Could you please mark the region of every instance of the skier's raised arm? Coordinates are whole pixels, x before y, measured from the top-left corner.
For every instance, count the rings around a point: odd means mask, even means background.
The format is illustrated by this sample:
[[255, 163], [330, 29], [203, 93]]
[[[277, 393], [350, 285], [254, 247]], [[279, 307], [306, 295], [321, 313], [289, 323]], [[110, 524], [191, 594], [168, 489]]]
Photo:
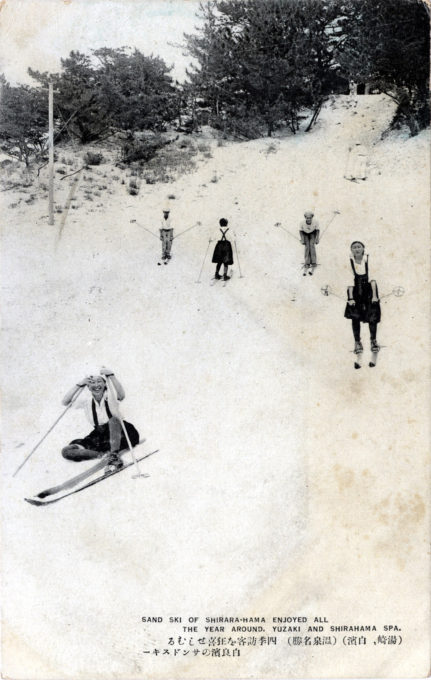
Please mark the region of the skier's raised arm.
[[66, 394], [62, 400], [62, 404], [65, 406], [68, 406], [74, 398], [75, 396], [81, 389], [89, 384], [89, 378], [85, 377], [77, 382]]
[[125, 392], [123, 387], [119, 381], [116, 377], [113, 371], [103, 366], [100, 370], [100, 374], [106, 377], [106, 378], [110, 378], [115, 389], [118, 401], [122, 401], [125, 397]]

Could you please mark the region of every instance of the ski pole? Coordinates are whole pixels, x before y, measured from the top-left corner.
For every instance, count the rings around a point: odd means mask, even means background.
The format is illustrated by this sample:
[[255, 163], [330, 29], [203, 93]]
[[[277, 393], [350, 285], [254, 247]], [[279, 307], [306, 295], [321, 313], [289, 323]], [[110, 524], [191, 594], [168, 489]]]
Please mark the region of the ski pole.
[[390, 296], [393, 295], [397, 297], [402, 297], [405, 293], [405, 289], [400, 286], [396, 286], [390, 293], [382, 295], [379, 299], [381, 300]]
[[203, 261], [201, 269], [199, 275], [198, 279], [196, 282], [196, 283], [200, 283], [201, 282], [200, 280], [204, 266], [208, 251], [210, 243], [212, 242], [212, 239], [209, 239], [208, 244]]
[[46, 438], [69, 409], [80, 393], [85, 386], [82, 386], [76, 393], [74, 397], [70, 402], [65, 409], [46, 433], [42, 438], [34, 447], [24, 460], [15, 471], [12, 476], [15, 477], [27, 461], [38, 448], [40, 445]]
[[299, 238], [294, 235], [284, 227], [281, 225], [282, 224], [278, 222], [274, 224], [275, 227], [279, 227], [285, 231], [287, 233], [293, 238], [298, 241], [301, 242]]
[[[127, 443], [131, 453], [132, 459], [137, 471], [137, 474], [132, 476], [133, 478], [142, 477], [149, 476], [140, 472], [139, 465], [134, 453], [133, 448], [126, 428], [123, 420], [117, 408], [117, 416], [120, 421]], [[118, 401], [115, 395], [110, 378], [106, 375], [106, 381], [111, 395], [116, 403], [118, 404]]]
[[323, 295], [326, 296], [332, 295], [344, 301], [345, 301], [345, 298], [344, 298], [339, 295], [335, 293], [334, 293], [329, 285], [322, 286], [320, 290]]
[[235, 249], [238, 265], [239, 270], [240, 274], [240, 278], [245, 278], [242, 276], [240, 264], [237, 247], [236, 240], [236, 234], [233, 235], [235, 236], [234, 243]]
[[149, 233], [159, 240], [159, 238], [156, 234], [139, 223], [137, 220], [134, 219], [129, 221], [132, 223], [135, 222], [138, 226], [142, 228]]
[[197, 226], [200, 226], [201, 224], [201, 222], [199, 220], [197, 223], [192, 226], [180, 233], [173, 237], [173, 239], [175, 239], [189, 231]]
[[330, 219], [322, 233], [319, 239], [319, 241], [320, 241], [330, 225], [337, 215], [337, 214], [341, 214], [339, 210], [335, 210], [334, 212], [333, 210], [333, 215]]

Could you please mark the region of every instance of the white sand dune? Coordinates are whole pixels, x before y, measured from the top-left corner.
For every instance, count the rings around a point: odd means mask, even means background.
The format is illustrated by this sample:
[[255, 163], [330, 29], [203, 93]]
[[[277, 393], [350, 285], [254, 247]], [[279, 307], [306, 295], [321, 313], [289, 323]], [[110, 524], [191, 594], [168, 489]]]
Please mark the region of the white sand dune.
[[[405, 423], [411, 422], [410, 434], [425, 415], [422, 393], [428, 346], [428, 132], [410, 140], [400, 133], [380, 140], [393, 112], [393, 103], [383, 96], [334, 97], [312, 133], [219, 146], [213, 143], [213, 158], [200, 163], [199, 171], [168, 185], [143, 185], [138, 197], [130, 197], [122, 184], [105, 179], [113, 193], [102, 194], [103, 209], [90, 213], [77, 186], [78, 209], [70, 210], [59, 239], [60, 214], [49, 227], [43, 202], [8, 210], [3, 228], [3, 352], [4, 529], [5, 615], [15, 623], [5, 636], [15, 654], [4, 666], [10, 677], [21, 668], [32, 669], [32, 678], [56, 678], [66, 644], [68, 662], [62, 678], [115, 677], [158, 677], [160, 664], [140, 652], [156, 633], [139, 623], [141, 615], [247, 615], [300, 609], [325, 586], [319, 609], [332, 611], [330, 573], [349, 604], [349, 571], [358, 569], [359, 547], [382, 500], [379, 481], [390, 467], [401, 483], [387, 502], [387, 512], [403, 513], [403, 522], [384, 525], [369, 540], [369, 572], [362, 572], [364, 589], [381, 576], [375, 606], [389, 599], [394, 578], [404, 593], [424, 576], [416, 566], [415, 521], [403, 508], [414, 496], [411, 480], [419, 476], [424, 452], [411, 450]], [[143, 451], [161, 450], [141, 466], [151, 477], [134, 480], [128, 471], [48, 508], [34, 508], [22, 499], [83, 469], [60, 458], [61, 446], [87, 431], [81, 413], [68, 413], [15, 479], [12, 472], [61, 412], [61, 397], [75, 381], [103, 364], [113, 368], [126, 389], [125, 413], [147, 439]], [[384, 298], [379, 338], [383, 346], [377, 369], [353, 370], [352, 338], [342, 299], [321, 296], [320, 287], [327, 284], [342, 298], [349, 280], [348, 252], [353, 239], [364, 240], [381, 295], [403, 285], [407, 296]], [[313, 208], [323, 228], [338, 210], [318, 249], [319, 266], [313, 278], [301, 276], [302, 247], [274, 223], [279, 222], [295, 235], [306, 208]], [[200, 283], [196, 283], [209, 239], [218, 239], [218, 218], [226, 216], [238, 252], [231, 281], [210, 286], [212, 241]], [[137, 224], [158, 232], [162, 208], [168, 194], [176, 234], [200, 220], [203, 224], [174, 241], [172, 263], [157, 267], [161, 244]], [[364, 182], [348, 182], [344, 177], [349, 151], [358, 143], [367, 149], [368, 177]], [[342, 568], [333, 558], [332, 546], [349, 539], [352, 555]], [[404, 540], [411, 567], [403, 571], [390, 550]], [[202, 659], [201, 677], [224, 677], [224, 665], [206, 667]], [[66, 200], [71, 184], [57, 182], [57, 202]], [[243, 678], [256, 661], [251, 656], [240, 659]], [[174, 672], [196, 675], [183, 660]], [[277, 668], [279, 650], [263, 663]]]

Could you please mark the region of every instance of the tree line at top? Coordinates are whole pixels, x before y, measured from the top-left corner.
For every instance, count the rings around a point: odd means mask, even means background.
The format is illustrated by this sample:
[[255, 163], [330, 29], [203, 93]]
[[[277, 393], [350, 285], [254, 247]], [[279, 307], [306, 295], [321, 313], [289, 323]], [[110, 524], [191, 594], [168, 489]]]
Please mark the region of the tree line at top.
[[305, 132], [312, 128], [326, 99], [332, 94], [349, 92], [349, 83], [367, 83], [375, 91], [386, 93], [397, 102], [394, 124], [407, 124], [413, 136], [429, 125], [429, 7], [420, 0], [210, 0], [200, 5], [201, 26], [192, 34], [185, 34], [183, 47], [193, 61], [184, 84], [173, 80], [170, 67], [158, 56], [146, 56], [137, 49], [104, 47], [85, 54], [74, 51], [61, 61], [60, 73], [50, 74], [27, 69], [36, 86], [21, 85], [13, 86], [1, 75], [2, 103], [0, 118], [0, 149], [29, 164], [33, 157], [44, 157], [47, 141], [47, 90], [49, 77], [54, 85], [56, 138], [73, 138], [84, 144], [104, 139], [115, 132], [124, 132], [125, 158], [136, 134], [141, 131], [162, 132], [172, 127], [194, 131], [204, 122], [234, 138], [255, 138], [272, 134], [279, 128], [288, 127], [294, 134], [300, 130], [301, 121], [306, 117]]

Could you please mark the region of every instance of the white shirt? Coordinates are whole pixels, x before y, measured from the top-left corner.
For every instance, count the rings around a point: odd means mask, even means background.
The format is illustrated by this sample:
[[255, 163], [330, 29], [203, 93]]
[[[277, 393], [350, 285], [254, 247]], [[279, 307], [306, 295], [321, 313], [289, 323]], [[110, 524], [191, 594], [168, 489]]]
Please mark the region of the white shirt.
[[300, 231], [302, 231], [309, 234], [313, 232], [314, 231], [319, 229], [319, 222], [313, 217], [310, 224], [307, 224], [306, 220], [303, 220], [300, 224]]
[[[360, 263], [359, 263], [354, 259], [353, 255], [350, 255], [350, 261], [353, 262], [353, 265], [357, 275], [365, 275], [366, 271], [366, 264], [368, 261], [368, 255], [369, 254], [365, 253], [364, 254]], [[368, 273], [370, 277], [370, 273], [368, 269]]]
[[170, 217], [169, 217], [166, 219], [163, 218], [161, 221], [161, 229], [169, 230], [173, 228], [171, 225], [170, 221]]
[[94, 402], [97, 417], [99, 425], [106, 424], [109, 420], [105, 405], [105, 402], [107, 402], [112, 415], [122, 418], [119, 409], [117, 401], [106, 391], [105, 391], [99, 404], [90, 393], [82, 395], [73, 402], [73, 408], [80, 409], [84, 409], [87, 418], [93, 427], [95, 427], [92, 406], [92, 402]]

